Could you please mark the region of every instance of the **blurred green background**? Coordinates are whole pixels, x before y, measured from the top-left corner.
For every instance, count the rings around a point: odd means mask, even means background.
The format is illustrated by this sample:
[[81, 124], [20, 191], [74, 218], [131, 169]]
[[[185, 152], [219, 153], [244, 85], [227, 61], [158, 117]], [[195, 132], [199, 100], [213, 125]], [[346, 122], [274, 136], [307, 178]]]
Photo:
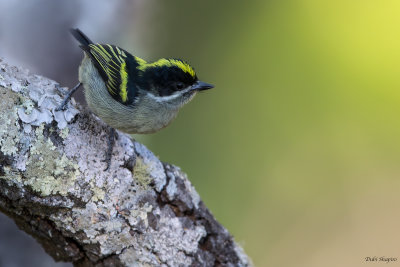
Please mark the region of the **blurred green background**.
[[[334, 266], [364, 266], [372, 263], [364, 261], [366, 257], [383, 256], [400, 258], [400, 216], [398, 208], [400, 201], [400, 127], [399, 123], [400, 105], [400, 2], [396, 0], [374, 1], [370, 0], [336, 1], [305, 0], [269, 1], [157, 1], [153, 0], [118, 11], [99, 27], [99, 21], [103, 18], [91, 6], [84, 11], [70, 7], [76, 16], [91, 17], [85, 21], [73, 20], [65, 22], [65, 27], [78, 26], [96, 41], [114, 43], [147, 60], [154, 60], [160, 57], [175, 57], [185, 59], [194, 66], [200, 79], [216, 85], [215, 89], [200, 94], [182, 110], [175, 122], [159, 133], [137, 137], [164, 161], [178, 165], [186, 172], [204, 201], [216, 217], [234, 236], [253, 260], [256, 266], [301, 266], [307, 267]], [[41, 73], [59, 80], [68, 80], [71, 87], [76, 81], [76, 69], [82, 54], [69, 36], [67, 41], [62, 41], [76, 53], [76, 65], [68, 64], [74, 71], [68, 76], [58, 76], [44, 71]], [[55, 53], [67, 58], [65, 49]], [[46, 57], [53, 65], [60, 64], [53, 58]], [[32, 66], [41, 65], [35, 61]]]
[[148, 53], [154, 58], [165, 56], [182, 57], [194, 65], [200, 78], [216, 85], [216, 89], [197, 96], [180, 114], [171, 126], [143, 141], [162, 159], [182, 167], [212, 212], [229, 230], [252, 258], [256, 266], [363, 266], [367, 256], [399, 257], [400, 149], [400, 78], [400, 1], [330, 1], [310, 0], [288, 1], [200, 1], [182, 1], [157, 2], [156, 12], [146, 22], [152, 27]]

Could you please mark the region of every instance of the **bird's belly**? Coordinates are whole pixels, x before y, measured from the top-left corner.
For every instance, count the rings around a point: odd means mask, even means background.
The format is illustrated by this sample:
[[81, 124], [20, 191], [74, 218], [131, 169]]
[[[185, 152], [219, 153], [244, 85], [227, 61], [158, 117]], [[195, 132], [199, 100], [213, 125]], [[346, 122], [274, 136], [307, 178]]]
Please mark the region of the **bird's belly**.
[[[168, 111], [161, 107], [157, 108], [142, 105], [138, 106], [126, 106], [121, 104], [112, 98], [105, 100], [110, 104], [103, 105], [95, 104], [92, 102], [88, 101], [88, 104], [91, 110], [106, 123], [110, 126], [121, 131], [132, 134], [137, 133], [141, 134], [146, 133], [153, 133], [169, 125], [177, 115], [177, 111]], [[85, 95], [90, 93], [90, 88], [89, 90], [85, 88]]]
[[131, 110], [130, 114], [126, 114], [120, 117], [121, 121], [112, 120], [108, 122], [106, 121], [109, 125], [122, 131], [128, 133], [137, 133], [141, 134], [148, 133], [153, 133], [169, 125], [173, 120], [176, 116], [177, 112], [166, 111], [162, 109], [150, 111], [146, 110], [146, 107], [142, 106], [136, 108], [136, 107]]
[[[146, 133], [153, 133], [165, 127], [171, 123], [176, 116], [178, 111], [167, 110], [165, 107], [159, 106], [148, 105], [145, 103], [137, 104], [134, 106], [126, 106], [120, 103], [110, 96], [109, 98], [103, 99], [104, 104], [99, 104], [98, 100], [94, 103], [88, 100], [88, 104], [91, 110], [106, 123], [110, 126], [121, 131], [132, 134], [137, 133], [141, 134]], [[92, 90], [85, 88], [85, 95], [91, 94]]]

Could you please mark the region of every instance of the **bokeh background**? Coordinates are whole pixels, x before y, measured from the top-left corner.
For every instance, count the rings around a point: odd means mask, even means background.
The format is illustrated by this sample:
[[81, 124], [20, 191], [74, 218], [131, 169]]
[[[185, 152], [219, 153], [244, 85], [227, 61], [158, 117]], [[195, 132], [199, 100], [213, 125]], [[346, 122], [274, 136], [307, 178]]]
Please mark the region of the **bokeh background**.
[[[77, 81], [77, 70], [81, 52], [67, 30], [77, 26], [95, 41], [115, 43], [148, 61], [162, 57], [176, 57], [185, 59], [195, 67], [200, 79], [215, 84], [216, 88], [200, 95], [184, 108], [173, 124], [157, 134], [136, 137], [163, 160], [180, 166], [187, 174], [206, 204], [217, 218], [244, 248], [256, 266], [293, 266], [316, 267], [372, 265], [365, 257], [393, 257], [399, 259], [390, 266], [400, 265], [400, 193], [400, 2], [396, 0], [375, 1], [371, 0], [333, 1], [308, 0], [266, 1], [188, 1], [180, 0], [160, 1], [152, 0], [130, 1], [55, 1], [49, 0], [27, 1], [0, 1], [0, 56], [9, 61], [59, 81], [62, 86], [72, 87]], [[33, 240], [11, 246], [5, 235], [13, 225], [1, 215], [0, 244], [0, 266], [23, 266], [21, 256], [12, 259], [9, 250], [16, 251]], [[51, 259], [41, 258], [42, 265], [55, 266]], [[22, 234], [13, 231], [9, 238], [16, 241]]]

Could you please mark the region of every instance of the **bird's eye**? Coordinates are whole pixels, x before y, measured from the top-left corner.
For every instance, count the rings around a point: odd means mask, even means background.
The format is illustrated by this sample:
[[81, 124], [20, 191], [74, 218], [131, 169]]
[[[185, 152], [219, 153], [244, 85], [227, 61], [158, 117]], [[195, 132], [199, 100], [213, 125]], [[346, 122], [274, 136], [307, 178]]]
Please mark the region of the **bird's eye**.
[[183, 89], [184, 88], [184, 84], [179, 82], [179, 83], [176, 84], [176, 88], [179, 90]]

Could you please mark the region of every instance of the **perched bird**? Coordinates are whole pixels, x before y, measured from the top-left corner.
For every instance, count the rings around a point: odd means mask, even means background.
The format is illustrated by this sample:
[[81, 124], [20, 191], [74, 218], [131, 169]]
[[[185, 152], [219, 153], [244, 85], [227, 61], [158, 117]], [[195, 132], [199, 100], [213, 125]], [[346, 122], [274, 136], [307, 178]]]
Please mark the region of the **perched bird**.
[[68, 94], [61, 105], [55, 110], [63, 110], [74, 92], [83, 84], [85, 98], [91, 110], [106, 123], [113, 128], [110, 132], [109, 145], [106, 157], [107, 169], [110, 165], [115, 132], [114, 128], [130, 134], [139, 133], [153, 133], [167, 126], [177, 115], [180, 108], [191, 100], [197, 92], [213, 88], [213, 85], [199, 81], [193, 68], [184, 61], [177, 59], [162, 59], [149, 63], [142, 59], [132, 55], [125, 50], [116, 46], [107, 44], [95, 44], [83, 33], [78, 29], [71, 29], [71, 34], [80, 42], [80, 47], [84, 52], [84, 57], [79, 68], [79, 82]]

